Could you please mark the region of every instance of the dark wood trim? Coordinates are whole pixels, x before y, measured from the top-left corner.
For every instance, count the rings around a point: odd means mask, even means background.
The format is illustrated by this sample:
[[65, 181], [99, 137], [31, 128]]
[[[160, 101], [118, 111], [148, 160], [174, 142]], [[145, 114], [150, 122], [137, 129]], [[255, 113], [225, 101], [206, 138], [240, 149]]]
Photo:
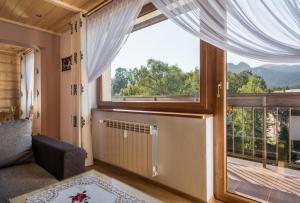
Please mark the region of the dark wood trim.
[[[160, 22], [168, 19], [167, 17], [162, 14], [159, 15], [150, 19], [144, 21], [138, 24], [134, 25], [132, 32], [134, 32], [138, 30], [142, 29]], [[151, 3], [147, 3], [149, 4], [144, 5], [139, 15], [138, 14], [138, 18], [142, 17], [157, 10], [157, 8]]]
[[134, 25], [132, 32], [134, 32], [150, 26], [163, 21], [168, 19], [166, 18], [168, 17], [166, 17], [162, 14], [160, 15], [159, 15], [155, 17], [148, 20], [145, 20], [145, 21], [138, 24]]
[[[172, 193], [190, 200], [193, 202], [198, 203], [204, 203], [204, 202], [197, 198], [180, 191], [177, 190], [165, 185], [152, 180], [134, 173], [126, 170], [117, 166], [95, 159], [94, 158], [94, 162], [96, 166], [105, 168], [106, 170], [108, 169], [113, 172], [116, 172], [117, 174], [121, 174], [128, 177], [132, 177], [134, 179], [139, 179], [143, 181], [151, 184]], [[93, 166], [88, 168], [95, 169]]]
[[[146, 111], [169, 112], [187, 113], [196, 114], [210, 114], [214, 113], [215, 102], [216, 94], [216, 75], [217, 53], [217, 48], [210, 44], [203, 41], [201, 41], [200, 46], [201, 51], [200, 70], [200, 102], [140, 102], [138, 101], [122, 102], [104, 101], [99, 99], [98, 106], [99, 109], [118, 109], [133, 110]], [[101, 86], [98, 82], [98, 91], [101, 96]]]
[[96, 93], [97, 99], [97, 104], [101, 103], [102, 101], [102, 76], [100, 76], [97, 80], [97, 88], [96, 92], [97, 94]]
[[[85, 12], [84, 16], [88, 16], [96, 12], [102, 8], [108, 5], [114, 1], [115, 0], [106, 0], [102, 2], [91, 9], [86, 13]], [[146, 15], [149, 13], [153, 12], [154, 11], [158, 9], [151, 3], [147, 3], [149, 4], [144, 5], [139, 15], [137, 16], [140, 17]]]
[[141, 11], [138, 16], [138, 18], [148, 14], [152, 12], [157, 10], [157, 8], [151, 3], [147, 3], [149, 4], [144, 5]]
[[104, 0], [104, 1], [99, 4], [98, 4], [94, 7], [90, 9], [87, 13], [83, 14], [84, 17], [86, 17], [91, 15], [99, 10], [104, 7], [108, 5], [114, 1], [115, 0]]

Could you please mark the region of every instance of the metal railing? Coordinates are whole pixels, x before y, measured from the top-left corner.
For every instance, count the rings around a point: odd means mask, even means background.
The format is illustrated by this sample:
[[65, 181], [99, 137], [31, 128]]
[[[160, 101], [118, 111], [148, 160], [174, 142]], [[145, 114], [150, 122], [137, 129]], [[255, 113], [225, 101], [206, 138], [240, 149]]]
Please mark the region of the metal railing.
[[298, 116], [300, 116], [300, 93], [270, 93], [268, 94], [247, 94], [229, 95], [227, 98], [227, 154], [230, 156], [257, 161], [262, 162], [264, 167], [268, 164], [281, 165], [300, 168], [300, 122], [299, 125], [299, 131], [295, 133], [291, 131], [291, 123], [293, 122], [294, 127]]

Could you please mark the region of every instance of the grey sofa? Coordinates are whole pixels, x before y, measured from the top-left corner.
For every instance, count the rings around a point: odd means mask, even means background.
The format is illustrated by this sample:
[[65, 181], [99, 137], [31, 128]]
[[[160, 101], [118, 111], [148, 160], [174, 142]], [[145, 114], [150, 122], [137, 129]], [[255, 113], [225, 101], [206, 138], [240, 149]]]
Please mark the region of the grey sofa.
[[12, 121], [0, 122], [0, 203], [8, 203], [9, 199], [54, 183], [58, 181], [78, 174], [84, 172], [85, 168], [84, 164], [86, 155], [86, 152], [81, 148], [44, 136], [31, 136], [31, 122], [28, 120], [18, 120], [16, 121]]

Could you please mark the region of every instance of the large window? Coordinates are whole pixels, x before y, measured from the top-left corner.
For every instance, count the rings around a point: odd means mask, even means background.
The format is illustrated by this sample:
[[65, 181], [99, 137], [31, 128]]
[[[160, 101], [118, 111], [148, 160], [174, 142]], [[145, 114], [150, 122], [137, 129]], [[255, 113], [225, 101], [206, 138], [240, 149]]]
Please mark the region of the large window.
[[[137, 19], [136, 25], [133, 31], [107, 71], [102, 75], [99, 108], [106, 108], [110, 107], [117, 108], [124, 108], [144, 110], [177, 111], [193, 113], [200, 112], [212, 112], [212, 102], [208, 108], [207, 104], [209, 101], [207, 90], [208, 86], [213, 87], [212, 73], [214, 69], [214, 63], [207, 64], [208, 57], [206, 55], [210, 46], [210, 51], [215, 51], [212, 46], [204, 42], [200, 43], [200, 39], [187, 32], [155, 10]], [[212, 92], [208, 95], [212, 98]], [[210, 69], [206, 66], [212, 66]], [[207, 81], [211, 82], [208, 85]]]
[[142, 99], [147, 100], [157, 100], [162, 99], [170, 101], [176, 101], [180, 100], [187, 101], [198, 101], [200, 96], [200, 52], [199, 39], [186, 32], [169, 20], [165, 20], [145, 28], [132, 33], [124, 46], [111, 65], [111, 88], [112, 100], [138, 100]]

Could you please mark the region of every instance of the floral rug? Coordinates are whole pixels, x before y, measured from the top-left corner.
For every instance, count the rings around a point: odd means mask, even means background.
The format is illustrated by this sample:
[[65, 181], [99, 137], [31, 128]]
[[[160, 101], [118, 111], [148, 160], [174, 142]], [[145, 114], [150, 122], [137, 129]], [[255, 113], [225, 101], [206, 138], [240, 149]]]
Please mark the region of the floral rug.
[[66, 180], [52, 186], [21, 196], [10, 201], [13, 203], [22, 203], [20, 202], [29, 203], [96, 203], [153, 203], [160, 203], [162, 202], [117, 180], [108, 177], [102, 174], [95, 171], [91, 171], [81, 175], [77, 177]]

